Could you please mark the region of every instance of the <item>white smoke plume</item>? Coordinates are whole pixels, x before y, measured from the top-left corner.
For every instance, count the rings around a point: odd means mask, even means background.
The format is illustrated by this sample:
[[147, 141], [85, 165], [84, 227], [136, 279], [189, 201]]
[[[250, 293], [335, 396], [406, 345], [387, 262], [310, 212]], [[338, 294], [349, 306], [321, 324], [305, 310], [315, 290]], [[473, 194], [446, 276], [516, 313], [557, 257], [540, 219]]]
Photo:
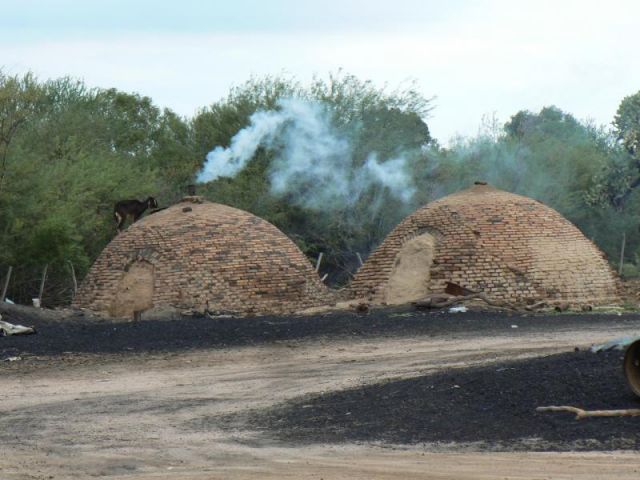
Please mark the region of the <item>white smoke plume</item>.
[[217, 147], [207, 155], [206, 162], [197, 178], [197, 182], [207, 182], [222, 177], [232, 177], [242, 170], [260, 146], [275, 153], [269, 172], [272, 193], [276, 195], [287, 195], [292, 202], [310, 208], [337, 208], [353, 205], [364, 191], [376, 185], [388, 188], [391, 194], [407, 203], [416, 191], [409, 173], [406, 159], [402, 156], [381, 162], [374, 151], [363, 161], [353, 158], [353, 149], [346, 136], [338, 133], [332, 124], [330, 111], [320, 103], [296, 99], [285, 99], [280, 101], [278, 110], [256, 112], [250, 118], [250, 124], [234, 136], [228, 148]]

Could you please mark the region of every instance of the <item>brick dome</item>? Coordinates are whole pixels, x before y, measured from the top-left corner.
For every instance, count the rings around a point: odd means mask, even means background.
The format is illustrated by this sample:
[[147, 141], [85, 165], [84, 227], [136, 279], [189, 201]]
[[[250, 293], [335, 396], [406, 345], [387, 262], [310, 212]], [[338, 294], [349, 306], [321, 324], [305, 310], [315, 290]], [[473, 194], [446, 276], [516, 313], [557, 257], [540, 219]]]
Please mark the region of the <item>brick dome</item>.
[[356, 297], [367, 296], [380, 303], [399, 304], [422, 298], [431, 293], [444, 293], [447, 281], [471, 290], [483, 292], [494, 300], [520, 304], [542, 300], [575, 304], [602, 304], [617, 300], [617, 278], [610, 268], [602, 252], [573, 225], [556, 211], [533, 199], [499, 190], [483, 183], [435, 201], [421, 208], [403, 220], [387, 237], [356, 274], [351, 286], [351, 294]]
[[81, 285], [74, 302], [76, 306], [117, 316], [131, 316], [133, 312], [160, 306], [170, 306], [179, 308], [242, 313], [285, 313], [329, 303], [331, 295], [319, 278], [307, 259], [294, 243], [273, 225], [249, 213], [227, 206], [204, 201], [199, 197], [186, 197], [181, 203], [143, 218], [115, 237], [99, 256]]

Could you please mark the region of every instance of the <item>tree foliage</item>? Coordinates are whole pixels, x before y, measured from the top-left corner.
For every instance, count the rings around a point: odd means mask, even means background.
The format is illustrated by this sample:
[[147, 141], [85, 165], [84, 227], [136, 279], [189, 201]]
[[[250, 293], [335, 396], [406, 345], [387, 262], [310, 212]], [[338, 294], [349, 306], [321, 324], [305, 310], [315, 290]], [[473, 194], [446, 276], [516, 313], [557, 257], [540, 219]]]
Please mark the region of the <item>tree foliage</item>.
[[[260, 110], [266, 111], [280, 109], [280, 100], [292, 98], [302, 99], [319, 104], [330, 113], [332, 127], [351, 145], [350, 156], [344, 158], [347, 176], [354, 175], [372, 153], [384, 161], [402, 154], [410, 157], [414, 167], [425, 159], [420, 150], [432, 140], [424, 117], [430, 110], [430, 100], [420, 95], [412, 85], [388, 92], [356, 77], [339, 72], [324, 78], [316, 77], [309, 87], [304, 87], [294, 80], [281, 77], [253, 79], [233, 89], [226, 98], [200, 111], [193, 121], [194, 135], [202, 158], [215, 147], [228, 147], [234, 135], [248, 125], [252, 114]], [[245, 169], [232, 179], [221, 178], [205, 186], [203, 192], [209, 199], [237, 206], [269, 220], [289, 235], [308, 256], [314, 257], [323, 252], [331, 283], [345, 284], [357, 266], [357, 253], [366, 256], [393, 226], [416, 205], [399, 202], [383, 188], [370, 188], [352, 205], [323, 205], [323, 209], [297, 206], [292, 195], [276, 196], [270, 188], [269, 170], [277, 151], [262, 148], [258, 150]]]
[[2, 192], [7, 171], [10, 167], [8, 164], [10, 147], [19, 131], [30, 118], [43, 109], [41, 87], [30, 73], [21, 77], [17, 76], [7, 76], [0, 71], [0, 192]]
[[635, 94], [624, 98], [621, 103], [614, 118], [613, 122], [617, 138], [622, 144], [629, 154], [635, 157], [640, 153], [640, 91]]
[[[66, 78], [39, 83], [31, 74], [24, 77], [0, 77], [0, 123], [4, 129], [0, 149], [1, 173], [3, 180], [0, 196], [0, 266], [13, 265], [15, 269], [10, 294], [20, 301], [27, 301], [33, 293], [34, 278], [45, 264], [50, 264], [47, 303], [68, 302], [71, 292], [68, 270], [70, 263], [81, 278], [115, 232], [112, 215], [113, 205], [117, 200], [155, 195], [170, 201], [178, 196], [177, 185], [192, 177], [197, 166], [194, 157], [189, 123], [171, 112], [158, 109], [149, 98], [113, 90], [89, 89], [81, 82]], [[59, 276], [68, 283], [63, 287], [56, 283]]]
[[633, 95], [625, 97], [621, 102], [613, 121], [613, 132], [617, 143], [609, 149], [612, 159], [598, 174], [592, 187], [587, 194], [592, 204], [612, 207], [618, 211], [622, 211], [633, 194], [640, 185], [640, 116], [640, 91]]
[[150, 98], [113, 89], [96, 89], [69, 78], [41, 82], [31, 75], [10, 76], [0, 74], [0, 277], [9, 264], [15, 268], [9, 296], [26, 303], [36, 292], [43, 265], [50, 265], [44, 304], [55, 305], [71, 300], [71, 265], [80, 279], [115, 232], [111, 209], [117, 200], [155, 195], [165, 207], [177, 201], [202, 167], [206, 154], [216, 147], [226, 148], [257, 111], [278, 110], [283, 99], [293, 98], [321, 104], [330, 115], [332, 128], [350, 143], [350, 156], [344, 158], [348, 175], [354, 175], [373, 153], [382, 164], [403, 157], [417, 191], [408, 202], [395, 197], [383, 184], [368, 185], [351, 203], [312, 208], [299, 203], [289, 194], [274, 194], [270, 174], [278, 149], [259, 148], [243, 170], [232, 178], [221, 178], [202, 186], [199, 192], [211, 200], [245, 209], [279, 226], [311, 259], [324, 252], [323, 270], [333, 285], [344, 285], [358, 266], [357, 253], [365, 257], [406, 214], [428, 202], [482, 180], [504, 189], [536, 198], [559, 210], [612, 257], [617, 259], [622, 232], [627, 235], [627, 261], [635, 261], [640, 251], [640, 197], [635, 193], [640, 182], [640, 93], [623, 98], [610, 131], [579, 120], [553, 105], [536, 112], [518, 111], [502, 126], [493, 118], [477, 136], [456, 139], [444, 148], [432, 139], [427, 120], [433, 103], [410, 83], [390, 91], [342, 72], [314, 78], [308, 86], [286, 76], [257, 77], [231, 89], [226, 97], [200, 110], [188, 120], [167, 109], [160, 109]]

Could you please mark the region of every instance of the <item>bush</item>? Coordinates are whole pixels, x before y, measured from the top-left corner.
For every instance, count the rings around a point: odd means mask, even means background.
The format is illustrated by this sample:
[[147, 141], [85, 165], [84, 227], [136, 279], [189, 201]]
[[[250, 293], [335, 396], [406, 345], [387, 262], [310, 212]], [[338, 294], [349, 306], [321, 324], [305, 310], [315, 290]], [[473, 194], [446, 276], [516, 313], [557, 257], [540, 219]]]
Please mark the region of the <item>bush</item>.
[[625, 263], [623, 266], [621, 275], [623, 279], [633, 279], [640, 278], [640, 266], [632, 263]]

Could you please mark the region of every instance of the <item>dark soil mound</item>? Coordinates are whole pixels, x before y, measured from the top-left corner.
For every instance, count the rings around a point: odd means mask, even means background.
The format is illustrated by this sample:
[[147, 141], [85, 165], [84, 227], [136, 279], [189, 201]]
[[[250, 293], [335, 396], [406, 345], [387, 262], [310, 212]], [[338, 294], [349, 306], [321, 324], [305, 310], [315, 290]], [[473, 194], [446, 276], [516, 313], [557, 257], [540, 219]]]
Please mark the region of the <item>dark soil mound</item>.
[[595, 354], [588, 352], [576, 352], [490, 366], [453, 370], [432, 375], [385, 383], [301, 399], [267, 411], [254, 412], [248, 419], [240, 419], [254, 428], [267, 430], [286, 442], [328, 442], [373, 441], [402, 444], [461, 442], [479, 442], [474, 448], [506, 450], [586, 450], [640, 449], [640, 417], [576, 419], [572, 413], [536, 413], [535, 407], [549, 405], [572, 405], [587, 409], [640, 408], [640, 402], [628, 391], [622, 372], [622, 354], [618, 352]]

